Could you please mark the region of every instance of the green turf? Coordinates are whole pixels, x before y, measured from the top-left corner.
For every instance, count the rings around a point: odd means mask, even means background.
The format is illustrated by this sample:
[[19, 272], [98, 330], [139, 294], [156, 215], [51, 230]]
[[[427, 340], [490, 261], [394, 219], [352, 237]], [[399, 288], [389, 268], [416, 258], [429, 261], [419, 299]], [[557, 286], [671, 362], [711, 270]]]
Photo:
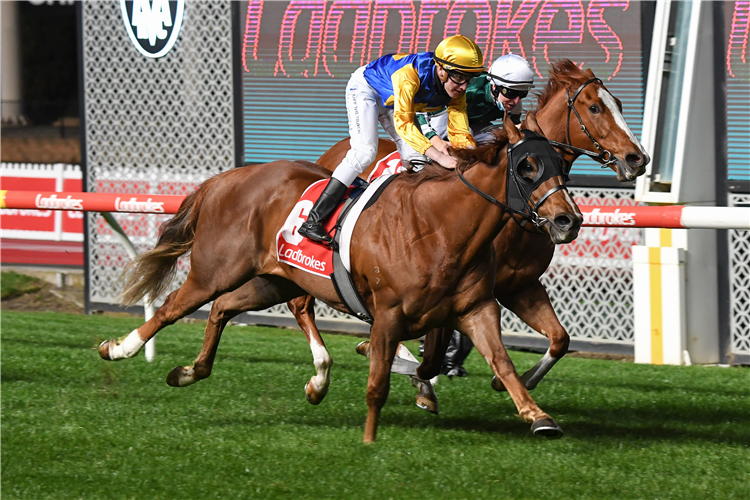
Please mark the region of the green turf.
[[[437, 387], [441, 413], [435, 417], [414, 407], [413, 390], [405, 377], [393, 376], [390, 398], [382, 414], [377, 443], [369, 447], [361, 443], [366, 410], [367, 362], [353, 351], [359, 339], [326, 334], [325, 339], [334, 360], [331, 391], [317, 408], [305, 402], [303, 387], [314, 371], [308, 346], [300, 332], [267, 328], [229, 327], [225, 333], [212, 377], [193, 386], [179, 389], [165, 385], [166, 374], [177, 364], [190, 364], [200, 349], [203, 325], [174, 324], [159, 335], [157, 360], [148, 364], [143, 356], [114, 363], [100, 360], [95, 349], [100, 340], [124, 335], [140, 324], [138, 319], [56, 314], [2, 312], [2, 498], [201, 499], [205, 498], [506, 499], [603, 499], [607, 498], [692, 499], [748, 499], [750, 490], [750, 370], [741, 368], [644, 366], [623, 362], [565, 358], [531, 395], [565, 428], [566, 436], [556, 442], [533, 437], [508, 398], [489, 389], [490, 370], [475, 352], [467, 359], [468, 379], [442, 380]], [[531, 367], [539, 355], [512, 352], [519, 371]]]
[[2, 299], [7, 299], [40, 290], [44, 285], [42, 281], [36, 278], [24, 275], [11, 271], [3, 271], [0, 275], [0, 294]]

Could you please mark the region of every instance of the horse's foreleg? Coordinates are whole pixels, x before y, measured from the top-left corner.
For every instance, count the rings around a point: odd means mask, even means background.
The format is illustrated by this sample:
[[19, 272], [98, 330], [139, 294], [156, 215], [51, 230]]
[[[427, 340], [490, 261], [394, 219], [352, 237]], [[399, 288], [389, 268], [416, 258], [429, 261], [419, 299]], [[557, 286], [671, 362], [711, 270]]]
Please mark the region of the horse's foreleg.
[[[392, 373], [407, 375], [410, 379], [413, 386], [419, 390], [415, 398], [415, 403], [417, 407], [433, 414], [439, 414], [438, 403], [438, 399], [430, 379], [420, 375], [420, 370], [424, 362], [421, 365], [419, 362], [403, 343], [399, 343], [391, 369]], [[357, 352], [366, 357], [370, 357], [370, 341], [364, 341], [357, 345]]]
[[181, 387], [189, 385], [208, 377], [211, 373], [222, 332], [232, 318], [244, 311], [261, 310], [283, 302], [300, 293], [299, 289], [294, 284], [286, 284], [278, 279], [271, 280], [263, 277], [256, 277], [240, 287], [217, 298], [212, 305], [205, 331], [204, 340], [201, 351], [192, 366], [185, 367], [181, 366], [176, 367], [167, 375], [167, 384], [174, 387]]
[[562, 436], [562, 430], [550, 416], [541, 410], [531, 396], [518, 375], [512, 362], [501, 340], [500, 323], [500, 311], [499, 304], [493, 299], [475, 308], [468, 316], [460, 318], [460, 331], [465, 332], [472, 340], [476, 348], [489, 363], [496, 376], [503, 383], [514, 402], [521, 417], [528, 422], [533, 422], [532, 431], [546, 437], [558, 437]]
[[305, 386], [305, 392], [308, 402], [314, 405], [319, 404], [328, 392], [330, 381], [330, 372], [333, 361], [315, 324], [314, 297], [307, 295], [290, 300], [287, 304], [298, 324], [305, 334], [313, 355], [316, 375], [312, 377]]
[[401, 335], [403, 326], [396, 318], [392, 318], [385, 315], [376, 316], [371, 330], [370, 351], [370, 368], [368, 380], [367, 396], [368, 412], [363, 440], [366, 444], [373, 443], [376, 438], [379, 416], [388, 396], [390, 384], [390, 373], [392, 363], [399, 345], [399, 339]]
[[[529, 390], [534, 389], [542, 379], [563, 356], [567, 353], [570, 341], [570, 337], [556, 316], [548, 295], [542, 284], [538, 280], [517, 292], [504, 297], [499, 301], [528, 325], [548, 338], [550, 347], [539, 362], [533, 367], [522, 375], [521, 379]], [[492, 387], [498, 390], [505, 390], [497, 379], [493, 379]]]
[[195, 311], [204, 304], [211, 300], [211, 292], [196, 283], [190, 273], [184, 284], [177, 290], [169, 294], [164, 304], [157, 310], [152, 318], [140, 327], [118, 341], [113, 339], [101, 342], [98, 351], [101, 358], [107, 360], [118, 360], [135, 356], [144, 344], [153, 337], [164, 327], [172, 324], [179, 319]]

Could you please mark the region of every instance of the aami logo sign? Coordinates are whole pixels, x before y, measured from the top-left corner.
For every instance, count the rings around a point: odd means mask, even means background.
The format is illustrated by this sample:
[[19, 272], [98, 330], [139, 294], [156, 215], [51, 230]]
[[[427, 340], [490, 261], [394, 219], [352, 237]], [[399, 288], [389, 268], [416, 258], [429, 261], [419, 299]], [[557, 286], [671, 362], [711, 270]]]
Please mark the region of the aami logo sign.
[[145, 56], [151, 58], [158, 58], [167, 54], [174, 44], [178, 36], [182, 22], [184, 7], [184, 0], [173, 1], [163, 0], [138, 0], [130, 1], [120, 0], [121, 10], [124, 23], [130, 38], [137, 50]]

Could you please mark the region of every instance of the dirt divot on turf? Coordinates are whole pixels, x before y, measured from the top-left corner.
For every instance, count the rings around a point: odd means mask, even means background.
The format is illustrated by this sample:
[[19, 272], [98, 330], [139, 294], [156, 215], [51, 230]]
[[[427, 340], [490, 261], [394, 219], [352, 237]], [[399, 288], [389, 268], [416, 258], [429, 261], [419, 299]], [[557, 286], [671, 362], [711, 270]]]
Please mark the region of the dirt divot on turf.
[[0, 301], [0, 310], [7, 311], [42, 311], [84, 314], [84, 291], [83, 287], [74, 286], [58, 287], [51, 284], [45, 284], [40, 290], [5, 300]]

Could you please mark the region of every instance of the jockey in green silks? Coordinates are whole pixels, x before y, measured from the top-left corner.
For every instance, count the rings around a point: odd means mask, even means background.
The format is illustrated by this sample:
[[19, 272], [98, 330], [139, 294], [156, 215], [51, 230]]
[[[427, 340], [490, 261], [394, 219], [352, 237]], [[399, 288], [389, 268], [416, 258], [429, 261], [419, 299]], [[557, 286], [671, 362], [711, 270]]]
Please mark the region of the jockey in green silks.
[[[485, 78], [476, 78], [468, 86], [466, 91], [467, 113], [471, 129], [475, 139], [479, 143], [492, 140], [492, 130], [502, 127], [502, 121], [506, 112], [515, 124], [519, 124], [524, 110], [522, 100], [534, 86], [534, 73], [527, 61], [520, 56], [510, 53], [496, 59]], [[438, 150], [446, 150], [445, 145], [447, 118], [445, 110], [417, 114], [417, 121], [423, 133]]]

